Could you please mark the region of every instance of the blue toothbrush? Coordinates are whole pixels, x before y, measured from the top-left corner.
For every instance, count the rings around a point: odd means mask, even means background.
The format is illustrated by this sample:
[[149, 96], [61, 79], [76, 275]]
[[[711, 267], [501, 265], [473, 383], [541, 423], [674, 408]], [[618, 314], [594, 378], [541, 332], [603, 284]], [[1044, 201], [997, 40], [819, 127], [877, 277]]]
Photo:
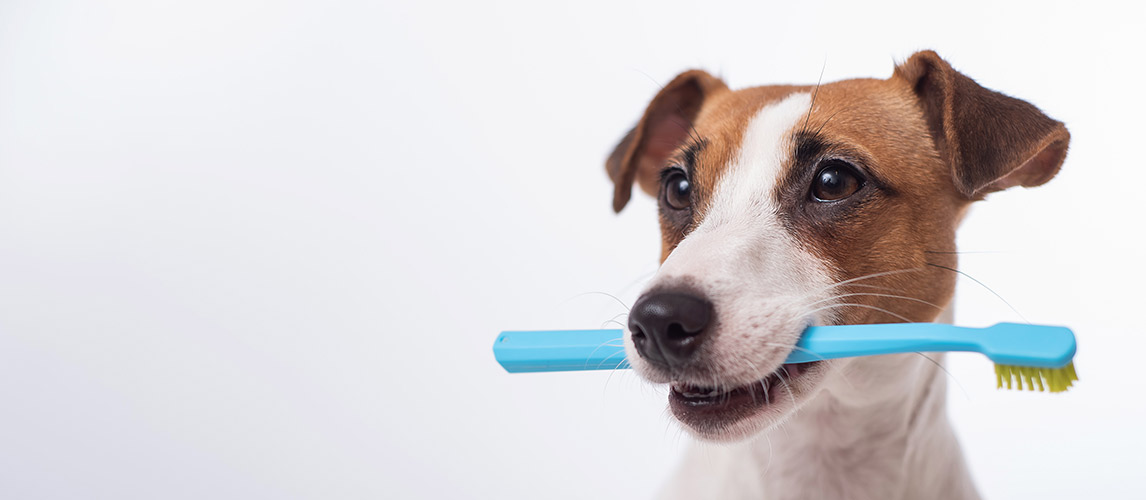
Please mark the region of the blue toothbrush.
[[[1075, 337], [1071, 330], [1065, 327], [1004, 323], [984, 328], [973, 328], [933, 323], [900, 323], [896, 324], [817, 326], [807, 328], [784, 363], [803, 363], [827, 359], [915, 352], [968, 351], [984, 354], [995, 363], [998, 387], [1012, 388], [1012, 378], [1021, 390], [1025, 379], [1027, 389], [1044, 390], [1044, 384], [1052, 392], [1064, 392], [1077, 378], [1072, 361], [1076, 348]], [[493, 346], [495, 358], [509, 373], [557, 371], [598, 370], [629, 368], [622, 341], [622, 329], [527, 331], [505, 331], [499, 335]]]

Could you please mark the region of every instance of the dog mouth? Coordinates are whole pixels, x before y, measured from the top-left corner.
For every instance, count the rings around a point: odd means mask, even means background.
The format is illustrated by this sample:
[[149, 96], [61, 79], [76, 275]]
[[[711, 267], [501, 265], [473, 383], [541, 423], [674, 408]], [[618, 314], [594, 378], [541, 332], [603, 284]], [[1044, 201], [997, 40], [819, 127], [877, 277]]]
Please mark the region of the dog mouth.
[[796, 397], [800, 395], [799, 382], [812, 372], [816, 372], [821, 361], [807, 363], [784, 364], [763, 378], [744, 385], [709, 387], [680, 382], [672, 382], [669, 398], [671, 411], [678, 420], [704, 435], [716, 438], [725, 429], [744, 419], [773, 410], [783, 412], [796, 404]]

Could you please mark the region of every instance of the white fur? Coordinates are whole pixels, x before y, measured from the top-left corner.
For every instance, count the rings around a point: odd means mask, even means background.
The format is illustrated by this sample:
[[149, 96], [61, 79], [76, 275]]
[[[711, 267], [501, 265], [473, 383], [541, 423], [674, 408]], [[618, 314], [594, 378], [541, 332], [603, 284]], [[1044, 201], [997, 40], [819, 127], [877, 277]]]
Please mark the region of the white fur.
[[[945, 413], [946, 385], [945, 373], [941, 368], [944, 355], [932, 353], [926, 358], [915, 354], [862, 358], [844, 363], [824, 381], [820, 391], [805, 404], [794, 417], [756, 437], [735, 444], [692, 443], [679, 468], [657, 497], [664, 499], [789, 499], [970, 500], [979, 498]], [[949, 323], [950, 309], [938, 319]]]
[[[895, 355], [825, 363], [814, 377], [789, 389], [792, 401], [774, 403], [759, 415], [748, 417], [720, 435], [701, 435], [708, 440], [739, 441], [724, 445], [698, 443], [661, 494], [664, 498], [879, 499], [974, 499], [977, 495], [944, 412], [946, 388], [941, 356]], [[718, 321], [703, 347], [708, 372], [685, 374], [687, 383], [741, 385], [760, 379], [780, 365], [806, 325], [825, 320], [809, 312], [830, 295], [831, 275], [828, 265], [805, 250], [781, 224], [772, 195], [791, 150], [789, 138], [810, 106], [810, 95], [800, 92], [761, 109], [749, 123], [735, 161], [724, 172], [701, 224], [672, 251], [648, 288], [687, 285], [700, 290], [714, 305]], [[640, 359], [626, 335], [630, 359], [636, 369], [652, 381], [669, 382]]]
[[[788, 137], [807, 111], [810, 102], [808, 93], [798, 93], [763, 108], [750, 121], [736, 160], [719, 180], [714, 196], [701, 224], [686, 237], [668, 257], [648, 288], [688, 284], [699, 289], [715, 306], [720, 323], [706, 342], [706, 356], [717, 362], [708, 373], [696, 373], [693, 383], [704, 384], [717, 380], [723, 383], [745, 384], [759, 379], [779, 366], [790, 347], [807, 324], [814, 321], [804, 304], [831, 283], [822, 262], [800, 247], [782, 226], [770, 194], [778, 181], [789, 148]], [[639, 359], [633, 364], [645, 374], [650, 373]]]
[[709, 226], [722, 224], [731, 219], [754, 215], [774, 216], [776, 209], [769, 195], [779, 179], [787, 154], [790, 131], [798, 125], [808, 111], [810, 104], [810, 93], [796, 93], [776, 103], [766, 106], [757, 112], [745, 130], [737, 159], [725, 172], [715, 191], [711, 209], [706, 215], [704, 223]]

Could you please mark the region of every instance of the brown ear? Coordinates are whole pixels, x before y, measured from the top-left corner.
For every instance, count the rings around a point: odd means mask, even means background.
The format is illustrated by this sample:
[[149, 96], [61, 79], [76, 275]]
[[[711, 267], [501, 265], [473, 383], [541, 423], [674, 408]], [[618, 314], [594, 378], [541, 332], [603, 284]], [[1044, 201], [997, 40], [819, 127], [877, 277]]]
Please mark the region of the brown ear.
[[699, 70], [691, 70], [678, 75], [657, 94], [647, 107], [644, 115], [635, 127], [623, 137], [606, 161], [606, 171], [615, 184], [613, 207], [617, 213], [626, 205], [631, 196], [632, 185], [635, 179], [644, 191], [652, 195], [657, 193], [659, 173], [672, 153], [688, 138], [693, 122], [698, 114], [705, 99], [717, 92], [725, 91], [729, 88], [719, 79]]
[[933, 51], [921, 51], [895, 69], [895, 77], [906, 79], [919, 99], [939, 153], [951, 167], [955, 184], [961, 193], [971, 199], [977, 199], [988, 193], [1015, 186], [1034, 187], [1049, 181], [1059, 170], [1066, 156], [1070, 137], [1063, 124], [1048, 117], [1031, 104], [982, 87], [968, 77], [956, 71]]

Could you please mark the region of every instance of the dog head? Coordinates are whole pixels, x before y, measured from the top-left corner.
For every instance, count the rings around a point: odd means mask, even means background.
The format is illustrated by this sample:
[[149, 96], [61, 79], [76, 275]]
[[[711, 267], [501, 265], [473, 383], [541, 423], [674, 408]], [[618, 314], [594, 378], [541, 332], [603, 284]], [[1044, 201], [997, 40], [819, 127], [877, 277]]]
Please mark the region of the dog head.
[[807, 325], [932, 321], [953, 296], [955, 281], [955, 229], [967, 206], [989, 193], [1015, 186], [1031, 187], [1045, 183], [1059, 171], [1070, 140], [1066, 128], [1030, 104], [981, 87], [930, 51], [915, 54], [885, 80], [858, 79], [813, 86], [766, 86], [733, 91], [719, 79], [699, 70], [679, 75], [657, 94], [634, 129], [621, 140], [605, 164], [615, 186], [614, 209], [619, 211], [628, 203], [633, 183], [658, 200], [662, 241], [662, 266], [631, 310], [625, 343], [632, 366], [649, 381], [671, 384], [670, 406], [675, 417], [700, 438], [725, 441], [748, 437], [779, 423], [826, 386], [853, 361], [842, 360], [782, 365]]

